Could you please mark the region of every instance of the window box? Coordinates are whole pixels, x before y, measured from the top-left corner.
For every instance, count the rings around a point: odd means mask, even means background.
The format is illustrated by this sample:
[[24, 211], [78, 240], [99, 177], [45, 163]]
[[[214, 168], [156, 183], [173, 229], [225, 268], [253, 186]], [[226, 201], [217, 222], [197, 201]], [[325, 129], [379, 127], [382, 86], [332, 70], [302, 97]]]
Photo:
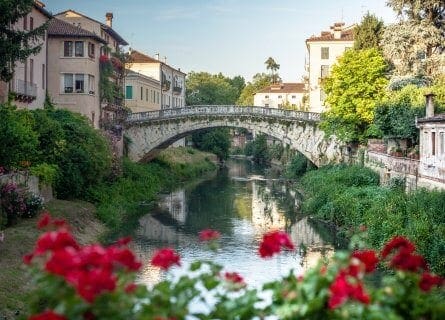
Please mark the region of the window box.
[[65, 87], [64, 92], [65, 93], [73, 93], [73, 87]]

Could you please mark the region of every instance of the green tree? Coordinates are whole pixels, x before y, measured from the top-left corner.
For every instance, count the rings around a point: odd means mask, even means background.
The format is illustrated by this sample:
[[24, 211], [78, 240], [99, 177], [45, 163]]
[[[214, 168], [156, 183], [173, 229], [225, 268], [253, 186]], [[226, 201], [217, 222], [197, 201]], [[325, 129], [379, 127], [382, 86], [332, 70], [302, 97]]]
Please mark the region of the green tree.
[[192, 135], [192, 140], [194, 144], [199, 150], [211, 152], [217, 155], [220, 160], [224, 160], [228, 158], [229, 154], [229, 150], [231, 145], [231, 137], [230, 132], [228, 128], [219, 128], [215, 129], [212, 129], [201, 131]]
[[267, 136], [264, 134], [258, 134], [253, 142], [252, 151], [253, 160], [258, 163], [264, 164], [265, 163], [269, 162], [271, 158], [267, 143]]
[[327, 94], [326, 102], [328, 106], [328, 111], [323, 116], [322, 128], [328, 134], [334, 134], [344, 142], [361, 141], [366, 138], [366, 132], [374, 117], [374, 111], [376, 104], [384, 95], [388, 81], [385, 76], [387, 69], [387, 65], [381, 53], [375, 48], [364, 50], [350, 50], [344, 53], [344, 55], [338, 59], [338, 63], [333, 66], [331, 74], [324, 82], [323, 88]]
[[267, 70], [269, 70], [271, 71], [272, 83], [277, 83], [279, 78], [278, 75], [277, 71], [279, 70], [280, 66], [272, 57], [269, 57], [265, 62]]
[[399, 22], [386, 27], [382, 39], [383, 47], [385, 56], [395, 64], [395, 75], [422, 75], [435, 77], [442, 72], [441, 68], [445, 67], [445, 57], [444, 53], [445, 45], [445, 1], [441, 0], [427, 0], [423, 1], [411, 0], [389, 0], [388, 5], [399, 15]]
[[0, 79], [8, 83], [12, 78], [16, 61], [23, 61], [31, 55], [34, 55], [40, 52], [42, 44], [38, 42], [42, 38], [47, 27], [47, 24], [44, 24], [31, 30], [14, 30], [11, 26], [18, 22], [19, 19], [25, 16], [31, 11], [34, 4], [34, 0], [0, 0]]
[[0, 166], [13, 167], [18, 167], [24, 161], [33, 163], [36, 158], [36, 151], [38, 148], [38, 134], [33, 130], [34, 120], [30, 112], [26, 110], [16, 110], [15, 107], [8, 105], [0, 105]]
[[379, 48], [384, 25], [383, 20], [379, 19], [373, 14], [367, 12], [363, 17], [360, 23], [354, 30], [354, 49], [360, 49]]
[[237, 105], [252, 106], [254, 103], [254, 94], [273, 83], [273, 79], [272, 76], [264, 73], [256, 73], [253, 78], [252, 81], [247, 84], [242, 91], [237, 101]]
[[220, 74], [215, 75], [205, 72], [190, 72], [187, 77], [186, 82], [186, 105], [217, 105], [234, 104], [238, 98], [242, 84], [241, 77], [236, 77], [231, 79]]

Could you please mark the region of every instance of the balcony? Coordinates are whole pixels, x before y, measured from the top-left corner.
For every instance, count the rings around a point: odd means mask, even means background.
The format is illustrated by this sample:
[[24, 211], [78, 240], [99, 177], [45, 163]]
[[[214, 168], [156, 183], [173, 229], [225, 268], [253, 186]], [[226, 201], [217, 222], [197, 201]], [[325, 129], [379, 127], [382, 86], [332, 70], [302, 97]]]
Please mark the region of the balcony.
[[162, 91], [169, 91], [171, 86], [171, 82], [169, 81], [163, 81], [162, 84]]
[[173, 88], [173, 92], [174, 94], [178, 94], [178, 95], [182, 93], [182, 90], [183, 88], [179, 86], [174, 86]]
[[12, 90], [15, 95], [15, 99], [24, 102], [30, 102], [36, 99], [37, 95], [37, 85], [33, 83], [18, 79], [17, 79], [13, 82], [13, 86]]

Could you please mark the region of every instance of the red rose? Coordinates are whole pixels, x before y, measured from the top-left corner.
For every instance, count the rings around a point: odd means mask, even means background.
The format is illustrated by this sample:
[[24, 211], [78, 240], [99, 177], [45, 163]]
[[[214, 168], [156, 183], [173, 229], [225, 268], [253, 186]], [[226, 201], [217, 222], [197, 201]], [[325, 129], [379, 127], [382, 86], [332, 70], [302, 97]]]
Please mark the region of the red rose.
[[137, 285], [135, 283], [132, 283], [128, 284], [125, 288], [125, 292], [130, 294], [131, 293], [135, 292], [136, 288], [137, 290]]
[[118, 265], [121, 265], [132, 271], [137, 271], [142, 267], [142, 263], [137, 260], [136, 257], [132, 251], [127, 248], [110, 247], [109, 249], [108, 247], [108, 254], [111, 258], [114, 263]]
[[180, 259], [179, 255], [172, 249], [170, 248], [164, 248], [157, 251], [156, 251], [151, 260], [151, 265], [159, 267], [164, 270], [168, 270], [171, 266], [175, 264], [179, 266], [180, 266]]
[[443, 280], [440, 276], [434, 275], [426, 272], [424, 273], [423, 273], [419, 283], [419, 286], [422, 291], [426, 292], [430, 291], [433, 286], [441, 286], [443, 282]]
[[95, 269], [88, 271], [79, 273], [75, 287], [78, 294], [86, 301], [91, 303], [95, 300], [97, 296], [105, 292], [109, 292], [113, 291], [116, 287], [117, 277], [113, 275], [111, 271], [107, 270], [101, 270]]
[[72, 247], [78, 250], [79, 246], [72, 236], [68, 231], [64, 230], [56, 231], [47, 232], [40, 236], [37, 241], [34, 254], [41, 255], [48, 251], [54, 251], [62, 249], [68, 247]]
[[404, 237], [402, 236], [394, 236], [390, 241], [386, 243], [381, 253], [381, 257], [385, 258], [395, 250], [398, 249], [403, 249], [410, 253], [415, 251], [415, 247], [414, 244]]
[[275, 254], [280, 252], [282, 247], [287, 248], [285, 249], [293, 250], [294, 246], [289, 236], [285, 232], [279, 231], [271, 231], [273, 232], [266, 233], [263, 237], [263, 239], [260, 245], [259, 252], [260, 256], [264, 258], [265, 257], [270, 257]]
[[220, 238], [220, 234], [218, 231], [210, 229], [206, 229], [199, 232], [199, 237], [200, 241], [212, 241]]
[[364, 250], [360, 251], [357, 251], [353, 252], [352, 257], [356, 258], [362, 262], [365, 266], [365, 270], [368, 274], [369, 273], [374, 271], [379, 260], [375, 251], [371, 250]]
[[350, 298], [361, 302], [365, 304], [369, 304], [370, 300], [369, 295], [365, 291], [361, 282], [356, 279], [353, 281], [357, 281], [353, 284], [348, 281], [349, 275], [343, 269], [337, 276], [334, 281], [331, 285], [329, 289], [330, 295], [328, 302], [328, 306], [330, 309], [334, 309], [338, 307], [344, 303]]
[[390, 263], [390, 266], [400, 270], [408, 271], [417, 272], [421, 270], [427, 271], [428, 267], [426, 262], [422, 256], [415, 254], [408, 248], [403, 247], [398, 253], [394, 255]]

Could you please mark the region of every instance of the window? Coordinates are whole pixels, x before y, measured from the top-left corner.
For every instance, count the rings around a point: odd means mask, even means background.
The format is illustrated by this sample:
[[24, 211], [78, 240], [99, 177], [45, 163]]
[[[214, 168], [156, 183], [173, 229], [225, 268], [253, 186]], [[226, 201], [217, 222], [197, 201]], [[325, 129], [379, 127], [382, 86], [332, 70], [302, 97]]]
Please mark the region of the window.
[[95, 46], [94, 44], [89, 42], [88, 45], [88, 55], [90, 58], [94, 58], [95, 56]]
[[34, 60], [32, 59], [30, 59], [30, 82], [33, 83], [34, 83]]
[[279, 94], [278, 99], [281, 99], [282, 97], [282, 95], [280, 95]]
[[42, 64], [42, 89], [45, 89], [46, 84], [45, 77], [46, 71], [45, 64]]
[[292, 95], [291, 99], [292, 97], [292, 99], [296, 99], [296, 95]]
[[26, 30], [28, 29], [27, 23], [28, 17], [26, 14], [23, 18], [23, 29]]
[[431, 135], [431, 155], [436, 155], [436, 132], [432, 132]]
[[33, 17], [30, 17], [30, 30], [32, 31], [34, 28], [34, 22]]
[[73, 91], [73, 74], [68, 74], [68, 73], [63, 75], [64, 79], [64, 93], [72, 93]]
[[439, 142], [440, 154], [443, 155], [445, 154], [445, 132], [440, 132], [439, 137]]
[[278, 104], [278, 108], [282, 108], [283, 105], [282, 104]]
[[148, 94], [149, 90], [147, 88], [146, 90], [146, 101], [148, 101], [148, 100], [149, 92]]
[[92, 75], [88, 75], [88, 90], [89, 94], [90, 94], [94, 95], [95, 93], [95, 77]]
[[320, 78], [322, 79], [326, 78], [329, 74], [329, 65], [321, 65], [321, 69]]
[[141, 87], [140, 90], [140, 100], [143, 101], [143, 87]]
[[270, 97], [267, 95], [266, 94], [265, 99], [268, 99]]
[[83, 57], [84, 55], [84, 42], [82, 41], [76, 41], [75, 44], [75, 56], [78, 57]]
[[75, 74], [75, 92], [78, 93], [84, 93], [85, 89], [85, 79], [84, 74]]
[[64, 57], [71, 57], [73, 54], [73, 42], [71, 41], [64, 41]]
[[125, 93], [126, 99], [133, 99], [133, 86], [126, 86], [126, 95]]
[[329, 59], [329, 47], [322, 47], [321, 50], [321, 59]]
[[320, 89], [320, 101], [323, 102], [324, 102], [324, 101], [326, 98], [326, 94], [324, 90], [322, 89]]
[[159, 105], [160, 101], [160, 94], [161, 93], [157, 92], [157, 102]]

